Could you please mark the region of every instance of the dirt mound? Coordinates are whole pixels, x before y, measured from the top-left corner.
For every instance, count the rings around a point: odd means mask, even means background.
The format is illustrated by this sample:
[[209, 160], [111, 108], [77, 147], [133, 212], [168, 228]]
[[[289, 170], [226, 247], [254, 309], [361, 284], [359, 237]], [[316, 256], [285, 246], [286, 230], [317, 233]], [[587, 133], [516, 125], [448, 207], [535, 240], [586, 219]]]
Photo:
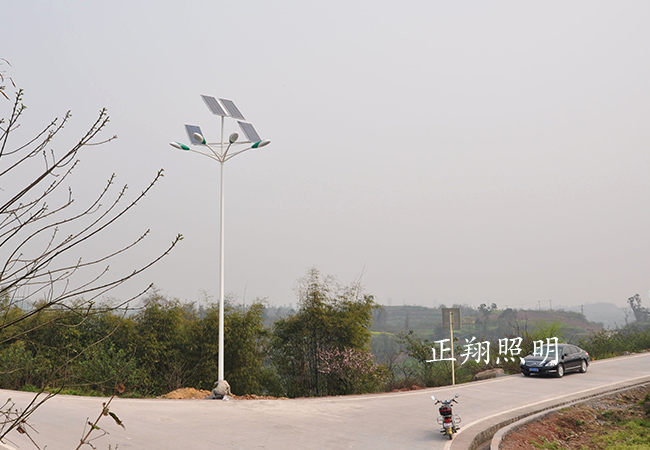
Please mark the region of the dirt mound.
[[[200, 390], [192, 388], [180, 388], [157, 398], [166, 399], [204, 399], [212, 393], [206, 390]], [[241, 396], [231, 395], [232, 399], [237, 400], [268, 400], [287, 399], [268, 396], [260, 396], [252, 394], [246, 394]]]
[[212, 393], [206, 390], [199, 390], [192, 388], [181, 388], [159, 397], [157, 398], [166, 399], [204, 399]]

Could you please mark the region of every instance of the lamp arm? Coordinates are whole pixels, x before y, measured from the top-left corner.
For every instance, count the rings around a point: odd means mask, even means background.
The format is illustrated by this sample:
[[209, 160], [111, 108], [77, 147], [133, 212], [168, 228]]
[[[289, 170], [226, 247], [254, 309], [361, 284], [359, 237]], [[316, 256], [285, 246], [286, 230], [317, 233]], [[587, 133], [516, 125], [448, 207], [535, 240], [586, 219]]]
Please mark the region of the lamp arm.
[[222, 155], [216, 151], [214, 149], [210, 144], [206, 143], [202, 145], [204, 145], [209, 148], [212, 153], [215, 156], [213, 157], [207, 153], [197, 152], [205, 155], [217, 160], [217, 161], [222, 162], [223, 158], [223, 155]]
[[229, 155], [224, 160], [224, 162], [240, 154], [249, 150], [253, 149], [253, 147], [248, 147], [248, 148], [241, 150], [240, 150]]
[[220, 162], [222, 161], [216, 153], [214, 155], [212, 154], [196, 150], [195, 150], [191, 148], [188, 151], [202, 155]]
[[232, 145], [232, 142], [230, 142], [227, 147], [222, 156], [224, 162], [228, 159], [227, 156], [228, 152]]

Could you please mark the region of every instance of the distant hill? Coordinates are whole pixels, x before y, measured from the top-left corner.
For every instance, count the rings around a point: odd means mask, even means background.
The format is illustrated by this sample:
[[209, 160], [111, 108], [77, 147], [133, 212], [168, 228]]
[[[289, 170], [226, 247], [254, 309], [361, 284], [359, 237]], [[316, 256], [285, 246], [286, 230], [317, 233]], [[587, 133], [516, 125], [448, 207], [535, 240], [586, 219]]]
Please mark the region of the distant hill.
[[[525, 332], [534, 332], [538, 325], [562, 324], [562, 335], [558, 336], [565, 342], [578, 343], [580, 339], [588, 336], [589, 334], [603, 329], [601, 324], [588, 321], [584, 315], [578, 312], [563, 310], [498, 310], [491, 312], [487, 318], [480, 314], [478, 310], [468, 307], [461, 307], [461, 329], [453, 333], [458, 346], [474, 337], [480, 340], [486, 339], [495, 342], [499, 339], [514, 336], [521, 336]], [[398, 333], [414, 332], [419, 338], [433, 341], [449, 338], [449, 329], [443, 328], [440, 308], [432, 308], [420, 306], [408, 306], [385, 306], [373, 312], [372, 337], [372, 351], [380, 363], [394, 362], [401, 350], [398, 341]]]
[[[510, 310], [510, 315], [501, 309], [491, 313], [486, 324], [477, 310], [467, 307], [461, 307], [462, 328], [457, 333], [457, 337], [502, 337], [513, 332], [512, 323], [519, 322], [520, 327], [533, 327], [536, 322], [560, 322], [564, 324], [567, 336], [580, 336], [602, 328], [601, 323], [594, 323], [578, 312], [563, 310]], [[432, 308], [421, 306], [384, 306], [379, 310], [375, 310], [371, 331], [378, 333], [386, 333], [395, 334], [412, 330], [421, 337], [432, 339], [447, 335], [448, 330], [442, 328], [441, 308]]]
[[[578, 306], [564, 309], [571, 311], [581, 312], [582, 309], [587, 320], [598, 323], [602, 323], [605, 328], [610, 329], [620, 328], [626, 325], [626, 320], [625, 314], [621, 308], [611, 303], [595, 303], [591, 304], [584, 304], [582, 307]], [[631, 323], [634, 322], [634, 316], [630, 311], [627, 322]]]

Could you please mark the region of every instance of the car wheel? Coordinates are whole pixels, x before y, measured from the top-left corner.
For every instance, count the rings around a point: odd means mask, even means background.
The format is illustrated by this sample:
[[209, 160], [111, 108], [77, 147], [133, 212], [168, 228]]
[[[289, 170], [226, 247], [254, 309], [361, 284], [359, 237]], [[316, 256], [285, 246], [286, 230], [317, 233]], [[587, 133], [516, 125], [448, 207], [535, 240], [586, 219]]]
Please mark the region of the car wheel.
[[558, 378], [562, 378], [564, 375], [565, 370], [563, 364], [559, 364], [557, 367], [556, 377]]
[[524, 372], [526, 371], [522, 372], [524, 376], [529, 377], [531, 376], [531, 373], [529, 372]]
[[580, 373], [585, 373], [587, 370], [587, 364], [585, 360], [581, 360], [581, 366], [579, 370]]

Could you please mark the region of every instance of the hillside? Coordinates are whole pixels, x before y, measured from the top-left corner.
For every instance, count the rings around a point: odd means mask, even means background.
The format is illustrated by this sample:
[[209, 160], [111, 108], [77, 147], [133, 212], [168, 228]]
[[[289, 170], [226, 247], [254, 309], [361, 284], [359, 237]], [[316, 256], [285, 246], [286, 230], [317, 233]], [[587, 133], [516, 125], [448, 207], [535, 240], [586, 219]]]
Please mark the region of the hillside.
[[[525, 331], [531, 332], [540, 323], [560, 323], [564, 332], [564, 337], [574, 341], [589, 334], [602, 329], [602, 325], [588, 321], [585, 316], [577, 312], [560, 310], [556, 311], [540, 310], [515, 310], [511, 309], [493, 311], [487, 316], [481, 316], [478, 310], [467, 307], [461, 307], [461, 329], [453, 333], [460, 338], [476, 336], [478, 338], [501, 338], [513, 335], [519, 335]], [[432, 340], [447, 338], [450, 330], [442, 328], [442, 316], [440, 308], [431, 308], [420, 306], [384, 306], [379, 310], [375, 311], [373, 324], [370, 330], [374, 333], [396, 334], [413, 330], [418, 336]]]
[[[454, 339], [460, 344], [475, 337], [479, 340], [489, 340], [493, 342], [506, 337], [523, 337], [524, 333], [533, 334], [538, 328], [555, 327], [558, 332], [557, 337], [562, 341], [575, 343], [592, 333], [603, 329], [602, 325], [590, 322], [582, 314], [570, 311], [516, 310], [510, 309], [492, 311], [488, 314], [482, 316], [478, 310], [468, 307], [461, 307], [461, 330], [454, 330]], [[399, 360], [402, 351], [399, 341], [399, 334], [412, 331], [421, 339], [427, 339], [431, 342], [443, 339], [449, 339], [449, 329], [442, 326], [441, 308], [431, 308], [420, 306], [384, 306], [374, 312], [374, 320], [371, 328], [372, 336], [371, 345], [373, 353], [380, 363], [391, 364]]]
[[592, 304], [585, 304], [580, 306], [567, 308], [568, 311], [582, 312], [589, 321], [603, 324], [606, 329], [614, 329], [622, 327], [634, 321], [634, 317], [631, 311], [627, 312], [627, 318], [626, 315], [625, 308], [619, 307], [611, 303], [596, 303]]

